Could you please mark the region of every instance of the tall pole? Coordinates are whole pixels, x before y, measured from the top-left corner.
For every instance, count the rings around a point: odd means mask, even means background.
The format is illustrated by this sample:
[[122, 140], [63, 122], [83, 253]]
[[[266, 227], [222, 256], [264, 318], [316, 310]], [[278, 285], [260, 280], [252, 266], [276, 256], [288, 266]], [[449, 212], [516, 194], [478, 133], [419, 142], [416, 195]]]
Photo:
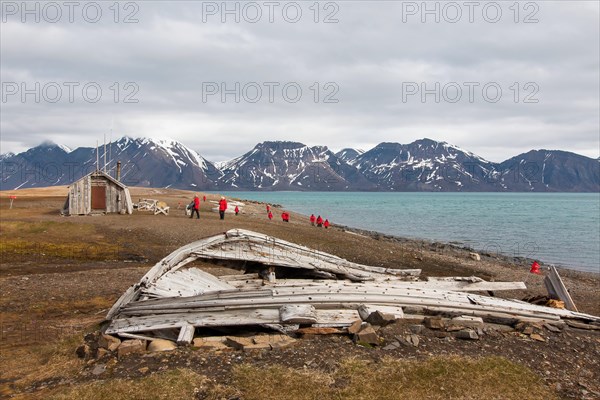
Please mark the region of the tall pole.
[[96, 151], [97, 149], [96, 153], [97, 157], [96, 158], [96, 170], [98, 173], [99, 169], [99, 144], [97, 139], [97, 146]]
[[104, 169], [103, 169], [106, 174], [107, 159], [106, 156], [106, 136], [104, 133]]

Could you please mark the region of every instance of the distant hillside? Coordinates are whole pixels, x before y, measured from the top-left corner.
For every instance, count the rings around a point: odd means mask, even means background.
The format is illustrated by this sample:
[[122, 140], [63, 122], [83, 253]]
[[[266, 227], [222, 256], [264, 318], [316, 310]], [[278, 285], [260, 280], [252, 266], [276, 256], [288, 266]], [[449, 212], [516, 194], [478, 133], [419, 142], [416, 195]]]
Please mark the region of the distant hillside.
[[[325, 146], [307, 146], [301, 143], [285, 141], [269, 141], [257, 144], [252, 150], [230, 161], [216, 165], [208, 161], [195, 151], [176, 141], [143, 138], [139, 139], [124, 137], [106, 146], [107, 169], [114, 177], [117, 160], [122, 162], [122, 181], [129, 186], [162, 187], [195, 190], [260, 190], [264, 191], [287, 190], [316, 191], [430, 191], [453, 192], [459, 191], [554, 192], [600, 192], [600, 164], [599, 160], [560, 150], [533, 150], [499, 163], [493, 163], [457, 146], [428, 139], [421, 139], [409, 144], [382, 143], [365, 152], [347, 148], [335, 154]], [[64, 146], [47, 142], [18, 154], [7, 153], [0, 156], [2, 179], [0, 189], [10, 189], [66, 185], [95, 169], [98, 156], [100, 168], [104, 168], [104, 147], [70, 149]]]

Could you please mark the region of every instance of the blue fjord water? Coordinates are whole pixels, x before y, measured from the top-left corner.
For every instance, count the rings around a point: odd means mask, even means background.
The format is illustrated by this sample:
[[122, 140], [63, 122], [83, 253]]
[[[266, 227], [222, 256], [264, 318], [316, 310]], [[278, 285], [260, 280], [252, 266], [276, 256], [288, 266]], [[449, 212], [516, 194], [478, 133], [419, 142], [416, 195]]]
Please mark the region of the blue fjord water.
[[548, 263], [574, 269], [600, 273], [600, 193], [431, 193], [333, 192], [227, 192], [227, 196], [279, 204], [289, 210], [309, 215], [313, 213], [336, 223], [398, 236], [448, 242], [469, 246], [480, 251], [533, 258]]

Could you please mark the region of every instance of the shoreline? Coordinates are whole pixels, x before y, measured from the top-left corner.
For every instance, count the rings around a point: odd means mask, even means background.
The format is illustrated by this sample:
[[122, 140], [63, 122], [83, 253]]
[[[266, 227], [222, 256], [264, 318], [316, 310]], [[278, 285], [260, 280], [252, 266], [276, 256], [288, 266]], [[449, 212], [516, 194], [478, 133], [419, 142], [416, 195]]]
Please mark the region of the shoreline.
[[[527, 265], [529, 268], [535, 260], [540, 264], [543, 270], [547, 270], [551, 266], [556, 267], [561, 273], [565, 271], [581, 273], [585, 275], [589, 274], [592, 276], [600, 277], [600, 269], [596, 271], [566, 266], [562, 264], [552, 263], [539, 259], [521, 256], [513, 256], [500, 252], [495, 253], [474, 248], [467, 245], [460, 245], [455, 242], [431, 239], [419, 237], [407, 237], [387, 233], [343, 224], [331, 223], [331, 226], [338, 228], [364, 236], [378, 240], [381, 238], [399, 243], [407, 243], [420, 244], [424, 249], [433, 246], [438, 247], [450, 248], [457, 252], [468, 253], [474, 252], [483, 257], [487, 257], [506, 262], [515, 265]], [[276, 208], [287, 209], [284, 204], [277, 204], [256, 200], [230, 196], [230, 198], [244, 202], [256, 204], [269, 205]], [[308, 220], [309, 216], [294, 210], [290, 210], [294, 213]]]

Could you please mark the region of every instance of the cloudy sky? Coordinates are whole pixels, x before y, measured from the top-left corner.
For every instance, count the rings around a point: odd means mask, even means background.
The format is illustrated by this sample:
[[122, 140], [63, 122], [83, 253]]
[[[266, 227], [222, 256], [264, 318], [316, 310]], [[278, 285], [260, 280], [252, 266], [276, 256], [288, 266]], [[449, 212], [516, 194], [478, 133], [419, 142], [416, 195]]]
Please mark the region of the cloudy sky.
[[455, 144], [494, 162], [533, 149], [562, 149], [594, 157], [600, 156], [600, 104], [599, 5], [598, 1], [470, 2], [316, 1], [218, 2], [183, 1], [89, 2], [26, 3], [2, 1], [1, 33], [1, 152], [19, 152], [48, 139], [71, 147], [92, 146], [105, 135], [168, 138], [179, 140], [212, 161], [223, 161], [238, 156], [264, 140], [295, 140], [311, 145], [324, 144], [335, 150], [347, 147], [368, 149], [383, 141], [406, 143], [425, 137]]

